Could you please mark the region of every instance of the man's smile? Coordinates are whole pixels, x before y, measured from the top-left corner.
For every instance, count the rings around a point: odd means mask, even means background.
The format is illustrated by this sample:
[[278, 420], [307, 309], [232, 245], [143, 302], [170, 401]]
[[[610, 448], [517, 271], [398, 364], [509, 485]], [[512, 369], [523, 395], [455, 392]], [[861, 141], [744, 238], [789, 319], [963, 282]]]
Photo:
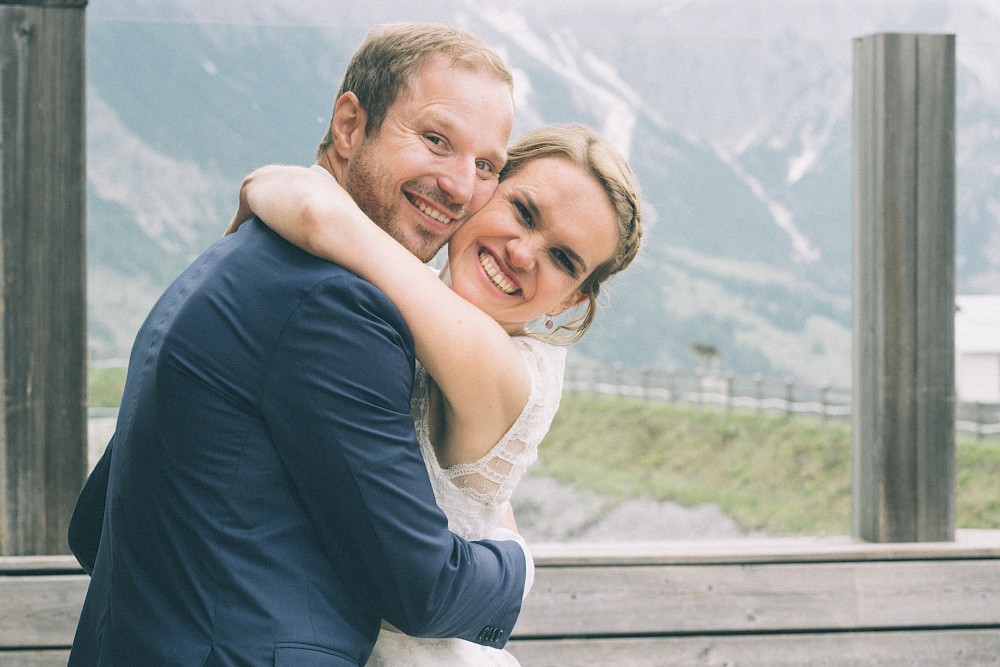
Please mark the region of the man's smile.
[[449, 225], [457, 219], [449, 215], [443, 211], [434, 207], [429, 203], [423, 199], [419, 199], [409, 193], [405, 193], [407, 198], [420, 211], [435, 221], [445, 225]]

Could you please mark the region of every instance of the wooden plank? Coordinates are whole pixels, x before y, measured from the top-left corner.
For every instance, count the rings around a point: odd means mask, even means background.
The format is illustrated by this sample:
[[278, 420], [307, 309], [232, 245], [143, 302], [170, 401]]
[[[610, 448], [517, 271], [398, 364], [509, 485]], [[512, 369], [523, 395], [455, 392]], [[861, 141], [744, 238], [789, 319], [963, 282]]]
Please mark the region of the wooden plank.
[[4, 401], [0, 402], [0, 554], [13, 555], [67, 553], [66, 534], [69, 516], [86, 471], [86, 362], [84, 58], [84, 13], [81, 7], [0, 4], [0, 180], [0, 265], [4, 278], [0, 288], [0, 390]]
[[879, 178], [876, 182], [878, 209], [873, 224], [883, 225], [884, 253], [877, 264], [885, 291], [881, 298], [884, 327], [876, 367], [881, 376], [882, 391], [875, 404], [884, 423], [883, 440], [878, 444], [880, 467], [871, 471], [877, 489], [881, 520], [877, 541], [914, 541], [917, 533], [915, 512], [916, 504], [914, 442], [916, 354], [914, 335], [916, 296], [913, 283], [915, 276], [916, 240], [913, 228], [915, 213], [912, 185], [915, 181], [916, 147], [914, 132], [916, 125], [915, 43], [914, 35], [885, 35], [881, 45], [885, 77], [880, 83], [885, 115], [878, 120], [885, 123], [885, 142], [880, 148]]
[[73, 556], [53, 555], [55, 556], [26, 556], [0, 557], [0, 575], [49, 574], [82, 574], [83, 570]]
[[879, 375], [868, 365], [874, 363], [883, 335], [883, 320], [876, 315], [882, 310], [881, 297], [884, 293], [877, 268], [877, 258], [883, 254], [881, 228], [870, 221], [876, 206], [877, 156], [874, 149], [882, 144], [882, 126], [875, 121], [883, 112], [880, 106], [882, 97], [875, 93], [876, 82], [883, 78], [880, 72], [881, 59], [876, 56], [876, 42], [872, 39], [855, 39], [853, 43], [853, 193], [853, 273], [852, 378], [853, 394], [852, 419], [853, 449], [852, 453], [853, 535], [861, 537], [869, 536], [878, 524], [878, 503], [868, 500], [877, 496], [870, 471], [878, 469], [878, 450], [866, 444], [882, 440], [882, 422], [879, 418], [875, 400], [879, 394]]
[[[759, 538], [745, 539], [598, 542], [534, 543], [528, 545], [538, 568], [574, 566], [685, 564], [741, 564], [917, 560], [1000, 559], [1000, 530], [959, 529], [954, 542], [920, 543], [872, 543], [843, 536]], [[80, 573], [81, 569], [74, 556], [0, 556], [0, 574], [59, 574]]]
[[953, 341], [954, 183], [954, 141], [940, 138], [954, 132], [954, 37], [945, 35], [877, 34], [854, 41], [854, 367], [853, 441], [854, 445], [854, 535], [875, 542], [937, 541], [954, 539], [953, 348], [944, 346]]
[[0, 648], [41, 647], [67, 648], [71, 646], [77, 623], [89, 582], [89, 577], [82, 575], [52, 575], [36, 576], [0, 576], [0, 598], [4, 601], [0, 609]]
[[742, 633], [936, 627], [1000, 627], [1000, 560], [970, 560], [748, 565], [703, 565], [540, 568], [514, 631], [519, 637], [586, 636], [698, 633]]
[[527, 641], [511, 640], [507, 648], [521, 663], [522, 667], [556, 667], [593, 665], [603, 667], [667, 667], [684, 666], [797, 667], [804, 665], [863, 665], [867, 667], [894, 666], [923, 667], [960, 666], [979, 667], [1000, 663], [1000, 629], [983, 630], [937, 630], [917, 632], [842, 633], [797, 635], [725, 636], [699, 636], [656, 638]]
[[915, 336], [918, 359], [916, 383], [916, 467], [918, 539], [935, 540], [948, 538], [955, 531], [955, 360], [954, 349], [955, 287], [955, 97], [955, 39], [953, 35], [917, 35], [917, 88], [915, 214], [917, 248]]
[[4, 5], [38, 7], [63, 8], [76, 8], [83, 9], [87, 4], [87, 0], [0, 0], [0, 6]]
[[[721, 639], [735, 650], [742, 645], [753, 657], [756, 645], [773, 646], [775, 634], [795, 633], [793, 641], [812, 646], [803, 637], [820, 634], [843, 638], [875, 629], [885, 629], [870, 637], [888, 637], [904, 629], [909, 642], [917, 646], [928, 636], [957, 637], [940, 631], [950, 627], [964, 630], [993, 629], [993, 633], [973, 633], [970, 637], [987, 637], [995, 649], [1000, 629], [1000, 559], [979, 558], [964, 560], [925, 560], [752, 564], [591, 567], [539, 566], [536, 581], [514, 633], [517, 646], [558, 647], [565, 664], [585, 664], [562, 650], [577, 643], [556, 643], [553, 639], [592, 637], [578, 647], [582, 651], [625, 651], [629, 656], [646, 644], [616, 640], [660, 636], [683, 640], [693, 635], [711, 635], [698, 644], [700, 652]], [[0, 651], [26, 647], [69, 648], [89, 580], [85, 575], [8, 575], [0, 577]], [[667, 648], [684, 644], [658, 643], [653, 655], [666, 655]], [[44, 564], [46, 559], [17, 559], [30, 561], [30, 568]], [[969, 643], [967, 656], [980, 655], [973, 650], [980, 643]], [[619, 664], [648, 664], [639, 657]], [[803, 664], [799, 663], [743, 663], [737, 664]], [[943, 660], [935, 664], [961, 664]]]
[[[713, 633], [755, 635], [771, 638], [774, 632], [821, 633], [834, 628], [846, 631], [911, 628], [908, 635], [917, 638], [946, 627], [994, 627], [993, 642], [1000, 636], [1000, 611], [995, 603], [1000, 590], [1000, 563], [971, 561], [958, 563], [870, 563], [860, 568], [856, 565], [816, 565], [620, 568], [543, 568], [513, 634], [516, 640], [534, 645], [543, 645], [531, 637], [631, 636], [654, 635], [674, 636]], [[89, 578], [82, 576], [45, 576], [0, 577], [0, 629], [0, 648], [35, 647], [68, 647], [71, 642]]]
[[69, 659], [69, 650], [22, 650], [0, 651], [0, 667], [65, 667]]
[[[952, 542], [873, 543], [841, 536], [819, 537], [764, 538], [721, 540], [609, 542], [581, 543], [534, 543], [529, 545], [537, 566], [709, 564], [794, 563], [904, 560], [946, 560], [980, 558], [1000, 559], [1000, 530], [966, 530], [956, 530], [956, 540]], [[0, 571], [4, 565], [0, 558]]]

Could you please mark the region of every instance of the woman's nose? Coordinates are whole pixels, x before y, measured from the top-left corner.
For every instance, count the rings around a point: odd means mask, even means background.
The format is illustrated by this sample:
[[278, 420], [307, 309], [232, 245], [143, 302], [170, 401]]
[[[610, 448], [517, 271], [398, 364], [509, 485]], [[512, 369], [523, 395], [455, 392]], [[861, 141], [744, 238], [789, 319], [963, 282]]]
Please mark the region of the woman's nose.
[[537, 239], [532, 234], [526, 234], [513, 239], [508, 244], [508, 253], [510, 262], [513, 267], [522, 270], [530, 270], [534, 265], [537, 255], [539, 244]]

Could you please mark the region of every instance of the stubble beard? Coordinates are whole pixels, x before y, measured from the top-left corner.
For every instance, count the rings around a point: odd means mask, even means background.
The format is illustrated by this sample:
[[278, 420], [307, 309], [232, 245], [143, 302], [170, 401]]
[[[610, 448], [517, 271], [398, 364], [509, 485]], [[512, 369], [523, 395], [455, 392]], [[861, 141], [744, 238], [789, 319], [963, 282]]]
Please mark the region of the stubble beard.
[[348, 165], [345, 174], [344, 188], [366, 215], [403, 246], [425, 263], [434, 258], [438, 251], [446, 242], [419, 225], [408, 225], [400, 219], [402, 213], [399, 202], [394, 200], [394, 192], [379, 175], [388, 171], [380, 163], [372, 157], [372, 151], [362, 149], [353, 156]]

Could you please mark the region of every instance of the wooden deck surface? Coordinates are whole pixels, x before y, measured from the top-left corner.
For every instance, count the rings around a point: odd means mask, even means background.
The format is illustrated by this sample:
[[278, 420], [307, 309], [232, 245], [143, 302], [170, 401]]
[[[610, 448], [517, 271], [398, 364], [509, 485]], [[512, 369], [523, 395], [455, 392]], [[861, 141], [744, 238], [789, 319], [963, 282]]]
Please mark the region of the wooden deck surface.
[[[533, 545], [537, 577], [508, 647], [526, 667], [581, 665], [761, 665], [1000, 665], [1000, 531], [958, 531], [955, 543], [870, 544], [843, 537]], [[0, 558], [0, 667], [19, 665], [64, 665], [88, 580], [70, 556]]]

